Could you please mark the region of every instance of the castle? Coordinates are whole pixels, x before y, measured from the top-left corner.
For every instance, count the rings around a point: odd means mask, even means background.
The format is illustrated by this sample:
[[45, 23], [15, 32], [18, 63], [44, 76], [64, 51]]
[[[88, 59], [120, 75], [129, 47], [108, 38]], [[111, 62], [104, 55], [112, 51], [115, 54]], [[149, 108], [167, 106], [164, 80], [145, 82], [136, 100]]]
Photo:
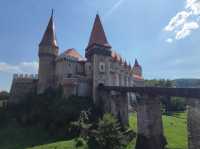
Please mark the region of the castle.
[[48, 24], [41, 41], [39, 45], [39, 50], [38, 54], [39, 58], [39, 68], [38, 75], [32, 75], [14, 74], [13, 80], [10, 92], [11, 96], [10, 102], [14, 102], [16, 103], [30, 92], [35, 91], [39, 94], [44, 92], [48, 88], [54, 88], [60, 85], [63, 86], [64, 91], [64, 95], [67, 97], [71, 95], [86, 96], [92, 97], [95, 103], [97, 99], [97, 88], [99, 84], [103, 84], [109, 86], [139, 86], [143, 84], [142, 69], [137, 60], [136, 59], [133, 67], [129, 64], [118, 54], [113, 50], [106, 37], [99, 15], [97, 13], [94, 23], [90, 37], [89, 42], [85, 50], [85, 57], [81, 56], [78, 51], [72, 48], [67, 50], [59, 55], [59, 47], [56, 40], [54, 24], [54, 17], [52, 13]]

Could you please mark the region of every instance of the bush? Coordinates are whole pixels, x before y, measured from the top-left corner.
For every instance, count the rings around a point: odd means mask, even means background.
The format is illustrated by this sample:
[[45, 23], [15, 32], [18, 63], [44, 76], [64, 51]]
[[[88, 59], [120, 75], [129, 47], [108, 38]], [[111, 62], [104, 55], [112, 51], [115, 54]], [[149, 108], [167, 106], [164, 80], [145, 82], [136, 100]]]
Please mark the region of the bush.
[[185, 98], [179, 97], [174, 97], [172, 98], [171, 99], [171, 106], [173, 111], [182, 111], [186, 110], [186, 103]]
[[0, 94], [0, 100], [8, 100], [10, 96], [10, 94], [6, 91], [1, 91]]
[[[106, 114], [104, 114], [102, 119], [98, 119], [100, 120], [96, 123], [92, 122], [94, 123], [89, 122], [87, 116], [80, 116], [79, 120], [78, 121], [74, 123], [80, 131], [80, 133], [79, 137], [84, 139], [84, 142], [88, 142], [87, 143], [89, 149], [95, 149], [93, 148], [100, 149], [121, 149], [125, 148], [130, 141], [135, 137], [135, 133], [132, 131], [123, 130], [119, 123], [115, 117], [108, 113]], [[79, 141], [77, 141], [77, 145], [79, 143], [80, 145]]]

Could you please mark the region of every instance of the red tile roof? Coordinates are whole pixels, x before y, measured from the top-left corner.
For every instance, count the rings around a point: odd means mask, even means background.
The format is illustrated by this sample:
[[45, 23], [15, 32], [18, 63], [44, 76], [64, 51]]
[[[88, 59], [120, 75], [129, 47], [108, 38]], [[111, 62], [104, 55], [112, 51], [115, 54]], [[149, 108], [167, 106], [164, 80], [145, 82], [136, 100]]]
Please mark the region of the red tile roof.
[[70, 48], [72, 49], [69, 49], [64, 52], [66, 56], [68, 56], [73, 57], [78, 59], [82, 59], [82, 57], [74, 48]]
[[96, 44], [101, 45], [107, 47], [111, 47], [107, 40], [102, 24], [100, 18], [98, 14], [97, 13], [95, 20], [92, 31], [91, 33], [89, 42], [87, 48], [88, 48], [93, 45]]
[[122, 62], [122, 58], [121, 57], [117, 52], [113, 51], [112, 51], [111, 55], [113, 59], [114, 60], [118, 62]]

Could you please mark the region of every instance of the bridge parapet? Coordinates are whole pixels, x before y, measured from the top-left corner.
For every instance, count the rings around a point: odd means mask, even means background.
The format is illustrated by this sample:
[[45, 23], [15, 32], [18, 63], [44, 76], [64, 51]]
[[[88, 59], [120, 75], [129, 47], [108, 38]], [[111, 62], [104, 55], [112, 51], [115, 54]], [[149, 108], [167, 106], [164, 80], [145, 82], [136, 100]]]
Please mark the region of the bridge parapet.
[[103, 85], [99, 86], [100, 91], [101, 90], [105, 90], [123, 92], [132, 92], [144, 95], [148, 95], [159, 96], [157, 95], [164, 96], [174, 96], [181, 97], [196, 98], [200, 98], [200, 88], [172, 88], [154, 87], [130, 87], [112, 86], [104, 86]]

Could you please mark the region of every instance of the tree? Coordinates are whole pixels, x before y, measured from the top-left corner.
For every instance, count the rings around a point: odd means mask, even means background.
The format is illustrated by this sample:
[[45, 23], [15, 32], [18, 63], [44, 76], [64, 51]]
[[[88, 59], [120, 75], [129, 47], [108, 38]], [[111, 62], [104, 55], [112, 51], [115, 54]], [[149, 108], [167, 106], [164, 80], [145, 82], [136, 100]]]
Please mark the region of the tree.
[[186, 102], [185, 98], [179, 97], [173, 97], [171, 100], [171, 104], [173, 112], [174, 111], [182, 111], [186, 110]]
[[0, 94], [0, 100], [8, 100], [10, 96], [10, 94], [6, 91], [1, 91]]
[[[123, 149], [127, 145], [130, 140], [132, 140], [135, 135], [136, 134], [132, 131], [123, 130], [115, 117], [108, 113], [107, 113], [105, 114], [104, 114], [102, 119], [98, 119], [100, 120], [96, 123], [93, 123], [89, 124], [87, 119], [82, 119], [83, 117], [76, 122], [77, 126], [82, 129], [80, 132], [79, 138], [80, 137], [82, 137], [87, 143], [89, 149], [95, 149], [93, 148], [100, 149]], [[80, 143], [79, 140], [78, 143]]]

